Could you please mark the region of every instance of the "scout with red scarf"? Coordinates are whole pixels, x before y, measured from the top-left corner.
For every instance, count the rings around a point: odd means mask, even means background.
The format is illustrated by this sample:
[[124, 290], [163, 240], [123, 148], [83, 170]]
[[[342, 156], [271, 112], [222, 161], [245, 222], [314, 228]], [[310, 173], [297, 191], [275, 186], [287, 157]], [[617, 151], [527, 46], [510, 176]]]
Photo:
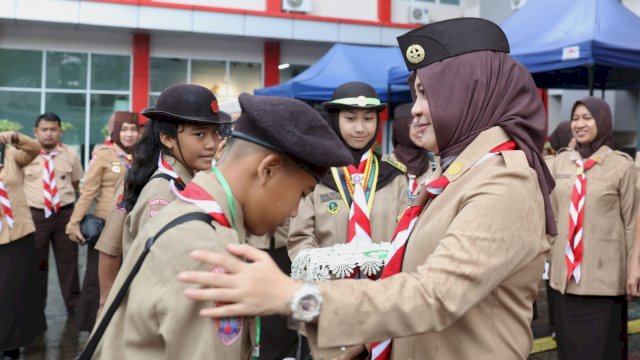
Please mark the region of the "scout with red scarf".
[[315, 357], [328, 359], [364, 350], [365, 343], [377, 359], [527, 359], [532, 344], [531, 321], [533, 305], [548, 248], [547, 234], [555, 235], [556, 230], [548, 194], [554, 183], [540, 154], [545, 140], [546, 118], [535, 84], [527, 70], [508, 55], [509, 47], [506, 36], [498, 26], [485, 19], [461, 18], [425, 25], [398, 38], [408, 69], [415, 71], [409, 82], [416, 100], [411, 112], [418, 123], [423, 146], [441, 157], [440, 166], [416, 198], [417, 203], [406, 213], [392, 246], [398, 249], [398, 261], [392, 261], [384, 279], [377, 281], [340, 280], [316, 284], [297, 282], [280, 273], [265, 254], [246, 246], [227, 246], [233, 254], [247, 257], [251, 262], [245, 263], [224, 255], [203, 252], [193, 256], [211, 266], [223, 266], [228, 274], [186, 272], [181, 277], [184, 281], [205, 285], [214, 289], [192, 289], [186, 294], [196, 300], [225, 301], [231, 305], [205, 309], [201, 315], [215, 317], [281, 313], [306, 323], [307, 335]]
[[[242, 113], [220, 160], [212, 171], [198, 173], [183, 191], [173, 187], [173, 192], [178, 198], [150, 220], [134, 241], [114, 285], [114, 289], [119, 289], [145, 247], [148, 239], [176, 218], [195, 212], [209, 214], [211, 223], [196, 221], [174, 226], [158, 237], [132, 283], [127, 295], [115, 313], [93, 358], [108, 359], [244, 359], [259, 356], [261, 340], [260, 318], [227, 317], [214, 321], [197, 316], [202, 305], [190, 301], [183, 296], [186, 286], [176, 279], [178, 272], [187, 269], [224, 273], [224, 268], [198, 265], [187, 258], [193, 249], [204, 248], [214, 251], [223, 251], [226, 243], [246, 243], [246, 234], [262, 235], [274, 231], [291, 216], [295, 216], [300, 199], [310, 193], [329, 167], [344, 165], [351, 161], [351, 156], [325, 122], [311, 107], [297, 100], [287, 98], [252, 96], [243, 93], [239, 98]], [[113, 290], [104, 306], [108, 309], [115, 297]]]

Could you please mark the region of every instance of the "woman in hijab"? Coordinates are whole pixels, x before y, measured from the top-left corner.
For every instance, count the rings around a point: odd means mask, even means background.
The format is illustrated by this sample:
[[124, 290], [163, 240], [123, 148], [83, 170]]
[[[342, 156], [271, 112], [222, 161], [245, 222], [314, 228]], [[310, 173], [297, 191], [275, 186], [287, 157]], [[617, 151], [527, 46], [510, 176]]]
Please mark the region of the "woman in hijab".
[[[380, 101], [375, 90], [369, 84], [358, 82], [349, 82], [338, 87], [332, 95], [332, 100], [321, 105], [328, 114], [329, 124], [353, 155], [353, 165], [340, 168], [332, 168], [312, 193], [301, 202], [297, 216], [291, 220], [287, 247], [292, 260], [304, 249], [330, 246], [339, 243], [377, 243], [391, 240], [397, 219], [407, 205], [406, 191], [407, 187], [402, 171], [387, 162], [380, 160], [380, 156], [374, 149], [380, 126], [379, 113], [386, 108], [386, 104]], [[355, 231], [357, 226], [369, 231]]]
[[623, 359], [626, 317], [625, 287], [626, 283], [626, 264], [633, 241], [633, 231], [636, 206], [636, 170], [632, 159], [623, 152], [612, 150], [612, 118], [610, 108], [604, 100], [593, 97], [586, 97], [576, 102], [572, 109], [571, 129], [577, 143], [575, 150], [560, 151], [549, 168], [556, 180], [556, 187], [552, 196], [552, 201], [557, 218], [558, 236], [552, 239], [550, 282], [554, 296], [559, 359]]
[[189, 289], [185, 295], [198, 300], [224, 301], [229, 304], [203, 310], [200, 314], [213, 317], [273, 313], [288, 314], [294, 320], [305, 322], [308, 339], [316, 357], [332, 358], [351, 350], [348, 346], [371, 343], [372, 359], [527, 359], [532, 345], [531, 321], [532, 308], [549, 245], [545, 234], [555, 234], [555, 226], [548, 198], [553, 181], [540, 154], [545, 140], [546, 115], [529, 72], [508, 55], [509, 48], [506, 36], [497, 25], [479, 18], [460, 18], [426, 25], [399, 37], [400, 48], [413, 75], [409, 82], [416, 98], [411, 112], [419, 124], [423, 147], [441, 156], [441, 165], [400, 218], [381, 281], [340, 280], [316, 284], [294, 281], [279, 273], [266, 254], [247, 246], [227, 246], [231, 253], [252, 261], [246, 263], [228, 256], [198, 251], [191, 255], [198, 260], [225, 267], [226, 274], [184, 272], [180, 277], [183, 281], [201, 284], [215, 289]]
[[408, 199], [411, 199], [419, 187], [429, 176], [433, 172], [429, 158], [429, 151], [422, 147], [418, 131], [419, 124], [413, 121], [411, 113], [412, 104], [403, 104], [398, 106], [394, 109], [393, 132], [392, 137], [393, 151], [385, 160], [391, 163], [400, 163], [404, 169], [408, 185], [407, 192]]
[[[138, 113], [119, 111], [113, 113], [109, 122], [113, 124], [113, 129], [110, 135], [111, 145], [103, 146], [95, 152], [86, 175], [80, 195], [66, 228], [66, 232], [71, 240], [84, 244], [85, 240], [80, 230], [80, 223], [89, 210], [95, 199], [96, 204], [93, 215], [106, 221], [110, 213], [116, 185], [124, 176], [127, 171], [131, 167], [133, 148], [139, 138], [138, 119]], [[87, 263], [80, 300], [77, 319], [80, 331], [91, 331], [94, 325], [99, 305], [98, 263], [99, 253], [94, 247], [95, 244], [88, 244], [87, 257]]]

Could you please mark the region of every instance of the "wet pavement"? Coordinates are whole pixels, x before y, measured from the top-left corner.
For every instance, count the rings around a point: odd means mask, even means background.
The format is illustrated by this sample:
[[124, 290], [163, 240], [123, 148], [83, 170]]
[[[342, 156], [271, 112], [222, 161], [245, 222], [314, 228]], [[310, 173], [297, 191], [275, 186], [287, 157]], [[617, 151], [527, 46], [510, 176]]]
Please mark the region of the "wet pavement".
[[[68, 317], [61, 294], [54, 259], [50, 258], [50, 264], [48, 288], [49, 292], [47, 301], [46, 314], [48, 329], [44, 334], [33, 343], [22, 350], [21, 359], [32, 360], [71, 360], [78, 356], [88, 337], [88, 332], [78, 332], [78, 328], [74, 317]], [[538, 339], [550, 336], [553, 331], [550, 325], [546, 297], [546, 287], [541, 283], [536, 317], [532, 323], [534, 338]], [[629, 335], [629, 360], [640, 360], [640, 333]], [[557, 360], [556, 351], [552, 350], [539, 352], [531, 355], [528, 360]], [[79, 259], [80, 283], [82, 284], [86, 262], [86, 247], [82, 246], [80, 250]], [[629, 303], [629, 320], [640, 319], [640, 301]], [[634, 327], [630, 326], [630, 333]]]

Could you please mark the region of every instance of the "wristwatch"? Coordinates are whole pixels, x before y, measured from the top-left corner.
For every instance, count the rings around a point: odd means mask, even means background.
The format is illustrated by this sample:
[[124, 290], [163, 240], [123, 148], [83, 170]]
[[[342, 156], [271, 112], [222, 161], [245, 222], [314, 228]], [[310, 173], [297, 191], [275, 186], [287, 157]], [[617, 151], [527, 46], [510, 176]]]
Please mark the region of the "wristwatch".
[[295, 322], [303, 322], [308, 323], [314, 321], [319, 316], [322, 303], [322, 297], [319, 288], [316, 284], [305, 282], [299, 290], [294, 295], [290, 303], [291, 313], [291, 319]]

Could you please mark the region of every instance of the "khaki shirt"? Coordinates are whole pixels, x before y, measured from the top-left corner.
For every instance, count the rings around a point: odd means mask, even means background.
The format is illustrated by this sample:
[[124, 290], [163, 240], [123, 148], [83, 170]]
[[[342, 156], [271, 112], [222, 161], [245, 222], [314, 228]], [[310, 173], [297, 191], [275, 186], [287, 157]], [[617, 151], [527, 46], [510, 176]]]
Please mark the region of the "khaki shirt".
[[111, 205], [111, 209], [107, 218], [102, 232], [95, 246], [95, 249], [106, 254], [113, 256], [122, 256], [122, 238], [124, 230], [124, 225], [127, 215], [126, 211], [117, 207], [124, 190], [124, 176], [115, 184], [114, 196]]
[[[339, 193], [321, 183], [316, 186], [315, 190], [300, 202], [298, 215], [291, 220], [287, 246], [290, 257], [293, 261], [301, 250], [309, 248], [328, 247], [338, 243], [347, 243], [347, 232], [349, 208]], [[402, 176], [397, 176], [383, 188], [376, 191], [370, 216], [372, 239], [374, 243], [391, 241], [399, 215], [404, 211], [408, 203], [406, 178]]]
[[39, 153], [41, 149], [40, 144], [35, 140], [23, 134], [19, 134], [19, 139], [17, 144], [7, 146], [5, 150], [4, 166], [0, 170], [0, 177], [3, 181], [11, 206], [14, 222], [13, 228], [10, 229], [2, 212], [2, 207], [0, 207], [0, 213], [2, 224], [2, 229], [0, 232], [0, 244], [5, 244], [19, 239], [31, 233], [35, 232], [35, 228], [23, 188], [24, 178], [23, 168], [29, 164]]
[[[224, 345], [219, 337], [216, 321], [199, 316], [199, 310], [215, 305], [210, 302], [195, 302], [184, 296], [184, 289], [191, 286], [177, 280], [178, 272], [190, 270], [209, 271], [210, 266], [192, 260], [188, 254], [197, 248], [217, 252], [226, 252], [225, 245], [229, 243], [241, 243], [245, 241], [245, 233], [243, 215], [240, 205], [235, 202], [237, 231], [212, 222], [214, 226], [198, 221], [181, 224], [169, 230], [157, 239], [130, 288], [127, 296], [116, 312], [95, 354], [93, 359], [133, 359], [137, 360], [174, 359], [199, 359], [222, 360], [249, 359], [255, 337], [255, 323], [253, 318], [243, 318], [237, 339], [229, 345]], [[147, 223], [133, 243], [113, 286], [114, 290], [119, 289], [142, 251], [147, 239], [158, 232], [162, 227], [181, 215], [193, 212], [203, 212], [200, 208], [177, 199]], [[209, 172], [201, 172], [192, 180], [215, 198], [231, 223], [231, 216], [224, 189]], [[111, 291], [106, 302], [106, 310], [118, 291]]]
[[424, 185], [426, 180], [429, 179], [433, 172], [431, 164], [423, 174], [410, 174], [407, 172], [406, 165], [401, 163], [396, 157], [394, 153], [390, 153], [383, 156], [383, 161], [387, 161], [389, 163], [393, 165], [398, 164], [402, 165], [403, 169], [399, 167], [398, 168], [405, 173], [405, 177], [407, 182], [407, 189], [409, 184], [409, 175], [415, 175], [415, 178], [418, 183], [418, 187], [416, 189], [415, 194], [411, 194], [407, 197], [412, 197], [418, 193], [420, 189], [420, 185]]
[[631, 251], [634, 237], [634, 225], [635, 213], [638, 202], [637, 171], [631, 158], [623, 152], [613, 151], [607, 146], [603, 146], [590, 157], [598, 163], [586, 172], [586, 188], [583, 229], [583, 257], [581, 263], [581, 279], [578, 285], [573, 278], [567, 285], [567, 271], [565, 261], [565, 250], [568, 241], [569, 221], [569, 212], [571, 201], [571, 193], [577, 176], [575, 160], [580, 158], [578, 152], [572, 150], [560, 152], [553, 161], [550, 170], [556, 181], [556, 185], [551, 198], [558, 229], [558, 236], [550, 239], [552, 243], [550, 275], [550, 285], [559, 292], [580, 295], [591, 295], [612, 296], [625, 294], [627, 259]]
[[[83, 170], [79, 158], [74, 150], [61, 143], [56, 149], [59, 153], [53, 159], [56, 183], [60, 197], [60, 206], [65, 206], [71, 204], [76, 200], [74, 184], [79, 182], [83, 175]], [[38, 155], [29, 165], [24, 168], [25, 177], [24, 184], [25, 193], [27, 198], [28, 206], [33, 208], [44, 209], [43, 171], [44, 167], [44, 158]]]
[[[93, 214], [103, 219], [107, 219], [112, 209], [115, 187], [117, 182], [124, 177], [126, 170], [126, 153], [115, 145], [102, 147], [95, 153], [85, 177], [84, 184], [80, 190], [80, 196], [75, 205], [73, 213], [70, 219], [70, 225], [78, 225], [91, 206], [95, 198], [96, 204]], [[121, 154], [121, 160], [118, 154]]]
[[[339, 345], [368, 344], [372, 341], [393, 338], [392, 360], [527, 359], [532, 345], [531, 321], [532, 309], [549, 246], [545, 233], [545, 217], [543, 200], [535, 171], [531, 169], [522, 151], [507, 151], [489, 158], [475, 167], [470, 166], [509, 137], [499, 126], [481, 133], [455, 160], [462, 166], [450, 166], [445, 174], [451, 183], [441, 194], [430, 202], [419, 218], [408, 240], [401, 273], [379, 281], [355, 280], [338, 280], [319, 284], [324, 301], [317, 324], [307, 325], [310, 344], [314, 350], [314, 359], [327, 359], [340, 353]], [[438, 167], [433, 179], [443, 171]]]
[[[156, 215], [175, 198], [170, 189], [169, 182], [162, 178], [157, 178], [150, 181], [146, 184], [141, 192], [133, 209], [127, 214], [122, 235], [122, 246], [123, 256], [126, 256], [129, 247], [138, 234], [139, 230], [143, 228], [148, 221]], [[194, 175], [172, 156], [166, 154], [163, 155], [172, 168], [187, 185]], [[161, 173], [158, 169], [151, 175], [154, 176]]]

